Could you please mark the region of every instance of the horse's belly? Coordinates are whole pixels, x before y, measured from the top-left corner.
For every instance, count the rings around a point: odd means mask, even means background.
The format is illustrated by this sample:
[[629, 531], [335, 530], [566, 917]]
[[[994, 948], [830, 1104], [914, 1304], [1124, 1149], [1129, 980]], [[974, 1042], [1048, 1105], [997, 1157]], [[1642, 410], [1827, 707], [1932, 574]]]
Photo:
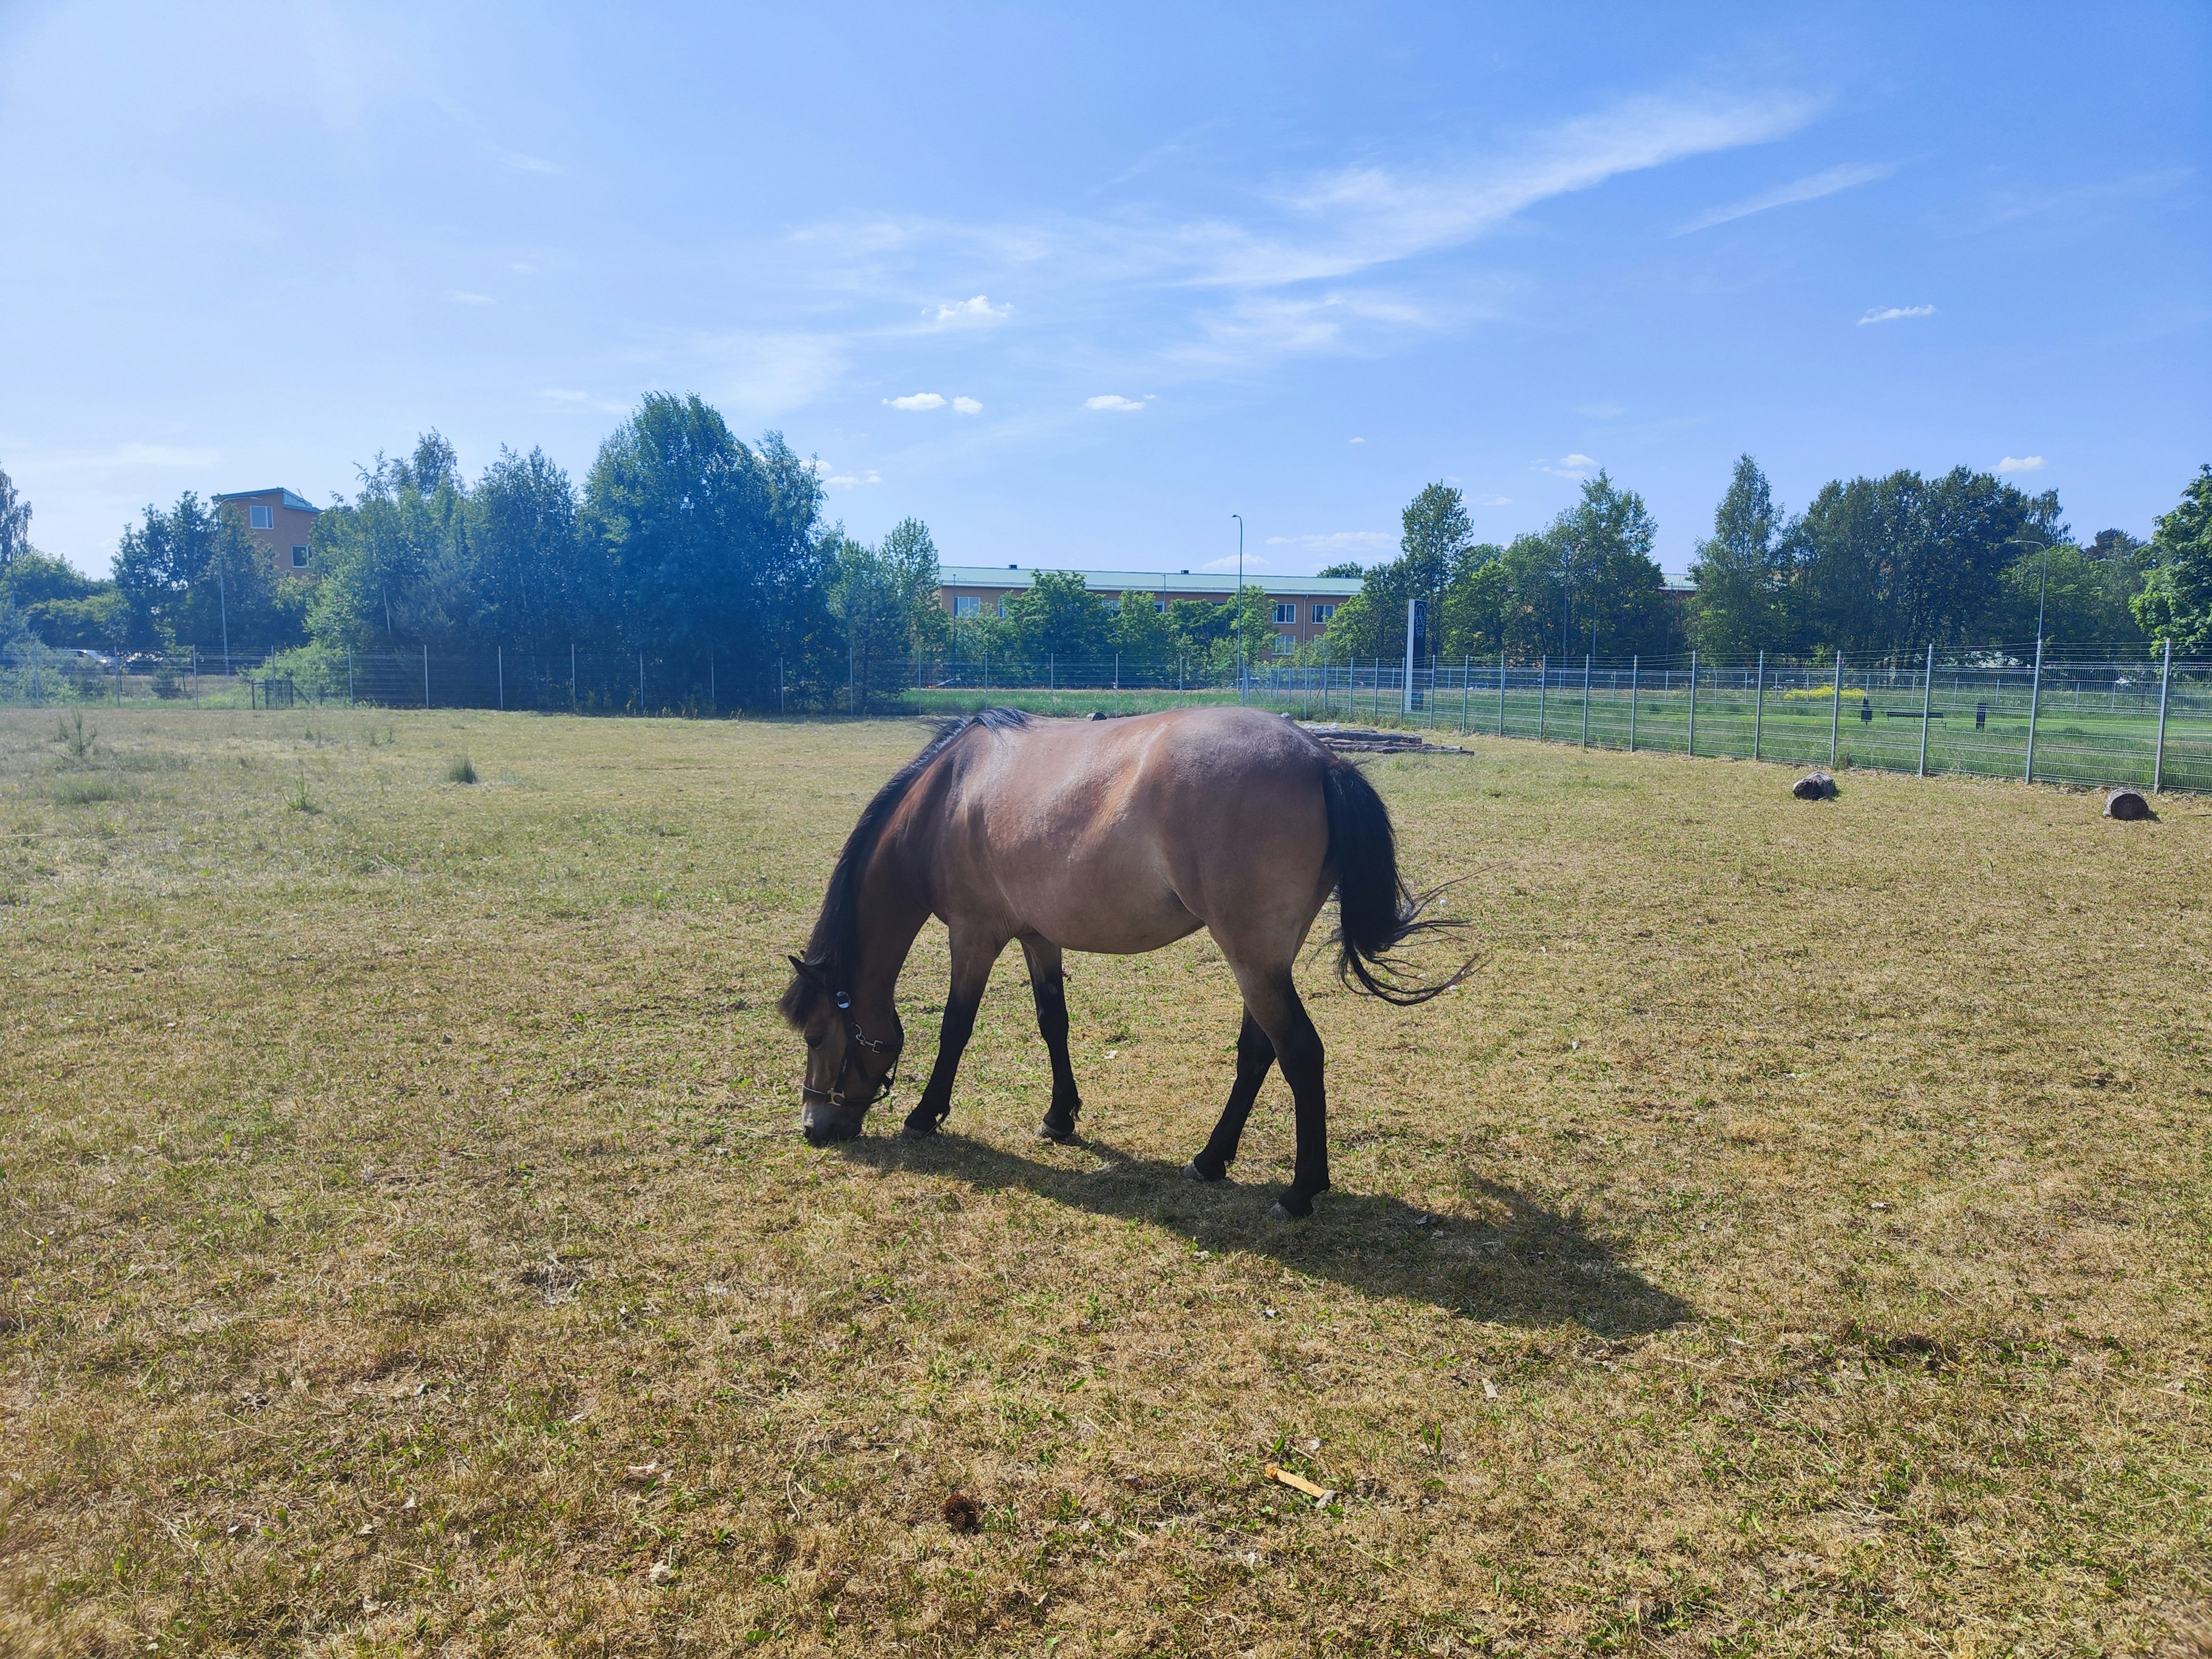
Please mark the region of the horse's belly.
[[1001, 882], [1024, 930], [1042, 935], [1066, 949], [1100, 954], [1133, 954], [1158, 949], [1188, 935], [1203, 924], [1181, 901], [1148, 847], [1133, 838], [1097, 837], [1086, 846], [1080, 838], [1034, 843], [1012, 861], [1018, 867], [1002, 871]]

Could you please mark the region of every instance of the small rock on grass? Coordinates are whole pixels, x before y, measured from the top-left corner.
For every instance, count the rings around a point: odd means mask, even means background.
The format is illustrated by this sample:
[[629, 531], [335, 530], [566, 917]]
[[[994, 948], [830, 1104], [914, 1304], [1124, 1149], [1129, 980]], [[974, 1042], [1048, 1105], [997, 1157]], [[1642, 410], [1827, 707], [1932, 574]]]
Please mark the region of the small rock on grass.
[[1834, 798], [1838, 793], [1837, 782], [1830, 774], [1822, 770], [1814, 770], [1798, 779], [1792, 787], [1793, 796], [1802, 800], [1817, 800]]

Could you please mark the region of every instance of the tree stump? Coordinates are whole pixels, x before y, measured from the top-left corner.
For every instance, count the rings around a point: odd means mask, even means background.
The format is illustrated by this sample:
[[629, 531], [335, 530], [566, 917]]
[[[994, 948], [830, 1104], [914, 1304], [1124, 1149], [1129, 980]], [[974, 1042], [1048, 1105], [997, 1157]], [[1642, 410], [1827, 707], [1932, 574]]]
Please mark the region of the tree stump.
[[1792, 787], [1792, 795], [1802, 800], [1818, 800], [1834, 798], [1838, 792], [1833, 777], [1825, 771], [1815, 770], [1798, 779]]
[[2153, 818], [2154, 815], [2145, 795], [2136, 789], [2123, 787], [2111, 790], [2104, 808], [2104, 816], [2118, 821], [2133, 822]]

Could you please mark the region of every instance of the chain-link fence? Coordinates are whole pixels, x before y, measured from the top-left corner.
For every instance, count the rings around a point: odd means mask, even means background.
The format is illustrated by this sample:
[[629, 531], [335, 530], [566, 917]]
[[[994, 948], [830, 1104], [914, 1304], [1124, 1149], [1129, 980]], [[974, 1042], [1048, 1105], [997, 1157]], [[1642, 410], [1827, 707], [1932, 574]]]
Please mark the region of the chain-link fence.
[[63, 707], [94, 704], [276, 709], [331, 705], [702, 717], [743, 712], [804, 715], [960, 712], [993, 702], [1064, 714], [1119, 714], [1238, 700], [1304, 719], [1828, 766], [2212, 791], [2212, 659], [2170, 658], [2167, 653], [2025, 649], [1719, 662], [1680, 658], [1431, 661], [1408, 671], [1404, 662], [1252, 663], [1243, 672], [1218, 660], [881, 659], [800, 683], [783, 659], [707, 651], [436, 653], [430, 651], [218, 653], [194, 650], [122, 658], [32, 647], [0, 651], [0, 704]]

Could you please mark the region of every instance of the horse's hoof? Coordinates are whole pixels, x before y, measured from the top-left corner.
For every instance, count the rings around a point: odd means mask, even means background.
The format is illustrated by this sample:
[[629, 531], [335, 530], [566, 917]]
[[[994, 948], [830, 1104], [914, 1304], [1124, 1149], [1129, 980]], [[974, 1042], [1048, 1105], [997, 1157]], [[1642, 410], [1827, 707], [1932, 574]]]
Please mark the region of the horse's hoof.
[[921, 1124], [908, 1121], [901, 1130], [901, 1139], [908, 1141], [921, 1141], [934, 1138], [938, 1133], [936, 1127], [931, 1124]]
[[1035, 1138], [1042, 1141], [1062, 1145], [1073, 1143], [1079, 1137], [1073, 1123], [1062, 1127], [1055, 1126], [1048, 1119], [1040, 1124], [1034, 1133]]
[[1288, 1190], [1271, 1206], [1270, 1214], [1279, 1220], [1290, 1221], [1302, 1220], [1311, 1217], [1314, 1207], [1312, 1199]]
[[1194, 1159], [1185, 1165], [1182, 1172], [1185, 1180], [1201, 1184], [1217, 1184], [1226, 1177], [1222, 1175], [1209, 1175], [1202, 1170], [1197, 1161]]

